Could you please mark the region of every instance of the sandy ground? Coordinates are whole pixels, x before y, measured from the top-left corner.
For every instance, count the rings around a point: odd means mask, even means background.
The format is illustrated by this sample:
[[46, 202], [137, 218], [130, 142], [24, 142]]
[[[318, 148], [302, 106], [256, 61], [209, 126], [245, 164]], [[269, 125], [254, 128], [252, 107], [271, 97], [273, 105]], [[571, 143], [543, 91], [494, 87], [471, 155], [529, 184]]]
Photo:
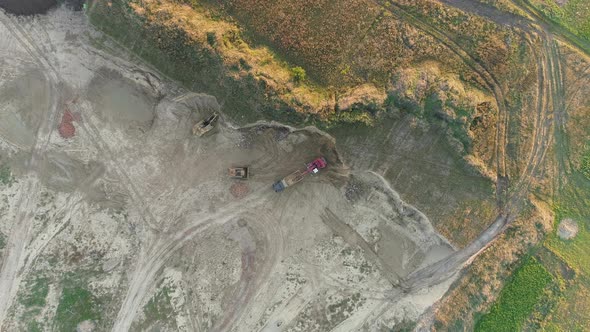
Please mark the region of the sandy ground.
[[574, 238], [577, 234], [579, 229], [578, 225], [576, 221], [570, 218], [565, 218], [567, 219], [564, 219], [559, 223], [557, 231], [558, 235], [561, 239], [568, 240]]
[[[49, 330], [56, 329], [61, 295], [66, 276], [82, 280], [97, 298], [104, 298], [100, 319], [79, 321], [78, 329], [123, 331], [149, 329], [199, 331], [347, 331], [389, 327], [417, 317], [445, 293], [460, 264], [447, 265], [440, 277], [432, 277], [440, 268], [435, 262], [448, 260], [454, 249], [435, 232], [426, 216], [401, 200], [385, 179], [367, 169], [350, 169], [335, 150], [333, 138], [312, 128], [298, 130], [276, 124], [256, 124], [236, 129], [223, 115], [213, 131], [201, 139], [190, 135], [191, 125], [213, 111], [223, 111], [213, 96], [185, 91], [124, 54], [115, 56], [93, 46], [101, 37], [79, 13], [59, 9], [37, 18], [16, 18], [0, 13], [0, 63], [0, 155], [9, 162], [14, 178], [13, 184], [0, 186], [1, 231], [7, 242], [2, 252], [0, 278], [0, 324], [2, 330], [24, 329], [26, 319], [38, 320]], [[272, 191], [271, 184], [321, 154], [329, 161], [328, 169], [279, 194]], [[51, 281], [44, 308], [31, 318], [23, 301], [33, 276], [46, 275]], [[233, 182], [226, 177], [227, 166], [248, 165], [251, 170], [248, 196], [237, 200], [228, 192]], [[149, 303], [163, 288], [168, 291], [170, 314], [167, 319], [150, 319]], [[75, 137], [64, 140], [56, 129], [66, 109], [74, 115]]]

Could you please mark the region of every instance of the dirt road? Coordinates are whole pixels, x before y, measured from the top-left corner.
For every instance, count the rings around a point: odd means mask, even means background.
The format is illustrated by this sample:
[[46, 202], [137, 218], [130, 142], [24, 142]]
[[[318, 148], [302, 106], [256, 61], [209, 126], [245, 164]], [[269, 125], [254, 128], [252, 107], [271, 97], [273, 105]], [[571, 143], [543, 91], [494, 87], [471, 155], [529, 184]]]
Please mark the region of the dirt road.
[[[0, 298], [4, 299], [0, 303], [0, 329], [3, 325], [7, 311], [18, 290], [22, 276], [19, 275], [27, 262], [31, 263], [39, 252], [29, 252], [27, 245], [31, 240], [32, 216], [28, 212], [35, 203], [35, 194], [39, 191], [38, 182], [33, 178], [26, 178], [18, 194], [16, 213], [16, 219], [12, 222], [13, 228], [8, 237], [8, 250], [3, 261], [0, 273]], [[57, 87], [57, 78], [54, 70], [51, 65], [25, 32], [13, 21], [14, 19], [0, 11], [0, 21], [27, 54], [43, 71], [51, 90], [55, 91]], [[37, 162], [41, 154], [46, 150], [57, 114], [57, 94], [53, 93], [51, 103], [47, 109], [42, 109], [40, 115], [41, 123], [36, 132], [28, 167], [32, 168]]]

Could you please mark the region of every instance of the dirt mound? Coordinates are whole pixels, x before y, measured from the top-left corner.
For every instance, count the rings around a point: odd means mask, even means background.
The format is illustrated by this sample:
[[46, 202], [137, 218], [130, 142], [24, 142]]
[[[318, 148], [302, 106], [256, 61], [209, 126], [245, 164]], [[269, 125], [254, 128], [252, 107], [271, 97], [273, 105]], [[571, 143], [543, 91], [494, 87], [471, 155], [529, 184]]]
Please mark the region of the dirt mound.
[[66, 139], [73, 137], [75, 134], [75, 129], [74, 125], [70, 122], [62, 122], [59, 127], [58, 130], [61, 136]]
[[566, 240], [574, 238], [577, 234], [579, 229], [577, 223], [573, 219], [567, 218], [561, 221], [558, 227], [558, 234], [560, 238]]
[[77, 120], [77, 117], [72, 114], [69, 110], [66, 110], [62, 116], [62, 117], [58, 130], [61, 136], [66, 139], [73, 137], [75, 134], [75, 128], [72, 121]]
[[242, 198], [246, 196], [249, 192], [249, 188], [247, 184], [243, 182], [238, 182], [234, 184], [230, 187], [230, 191], [232, 195], [236, 198]]

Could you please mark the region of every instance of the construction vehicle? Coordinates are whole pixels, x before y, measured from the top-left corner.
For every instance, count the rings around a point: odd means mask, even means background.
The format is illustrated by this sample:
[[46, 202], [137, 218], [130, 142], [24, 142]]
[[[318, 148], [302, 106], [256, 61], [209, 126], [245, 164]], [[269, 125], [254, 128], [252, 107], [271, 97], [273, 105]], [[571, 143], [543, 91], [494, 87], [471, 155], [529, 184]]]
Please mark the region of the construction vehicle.
[[306, 171], [298, 170], [288, 175], [284, 178], [278, 181], [273, 184], [273, 189], [277, 192], [282, 192], [286, 188], [295, 184], [299, 182], [309, 174], [318, 174], [319, 170], [325, 168], [327, 165], [326, 159], [323, 157], [319, 157], [313, 161], [306, 164]]
[[219, 115], [215, 112], [210, 116], [194, 125], [192, 131], [194, 136], [195, 135], [196, 135], [200, 137], [204, 135], [206, 133], [213, 129], [213, 123], [217, 120], [218, 116]]
[[248, 179], [249, 173], [248, 167], [232, 167], [228, 169], [228, 173], [230, 177], [230, 178], [237, 179]]

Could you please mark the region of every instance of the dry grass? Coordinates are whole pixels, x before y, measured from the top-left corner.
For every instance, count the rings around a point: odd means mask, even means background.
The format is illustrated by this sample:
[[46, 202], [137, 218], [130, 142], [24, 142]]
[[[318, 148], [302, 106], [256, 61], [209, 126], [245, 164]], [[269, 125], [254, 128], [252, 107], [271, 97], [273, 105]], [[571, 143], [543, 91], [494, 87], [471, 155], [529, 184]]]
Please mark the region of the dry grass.
[[238, 0], [234, 1], [223, 2], [223, 8], [247, 27], [256, 40], [268, 43], [280, 51], [285, 58], [296, 64], [304, 66], [315, 79], [323, 83], [334, 84], [341, 82], [343, 76], [339, 72], [344, 69], [346, 56], [349, 50], [357, 48], [357, 44], [363, 40], [365, 35], [380, 15], [380, 7], [365, 0], [346, 0], [337, 2], [324, 0], [315, 0], [303, 2], [291, 1]]
[[241, 71], [251, 72], [259, 80], [265, 81], [270, 88], [274, 87], [279, 94], [285, 94], [296, 100], [293, 105], [305, 105], [317, 112], [325, 106], [320, 103], [329, 99], [329, 92], [321, 88], [307, 85], [300, 85], [295, 89], [290, 68], [286, 63], [281, 61], [266, 47], [252, 47], [242, 39], [242, 33], [236, 25], [220, 20], [213, 20], [208, 10], [202, 7], [194, 8], [171, 1], [162, 1], [146, 0], [139, 3], [131, 3], [135, 13], [149, 21], [153, 21], [163, 25], [179, 28], [186, 32], [193, 42], [197, 42], [204, 45], [208, 44], [208, 34], [213, 34], [215, 42], [211, 47], [221, 55], [227, 67], [242, 68], [234, 73], [239, 76]]

